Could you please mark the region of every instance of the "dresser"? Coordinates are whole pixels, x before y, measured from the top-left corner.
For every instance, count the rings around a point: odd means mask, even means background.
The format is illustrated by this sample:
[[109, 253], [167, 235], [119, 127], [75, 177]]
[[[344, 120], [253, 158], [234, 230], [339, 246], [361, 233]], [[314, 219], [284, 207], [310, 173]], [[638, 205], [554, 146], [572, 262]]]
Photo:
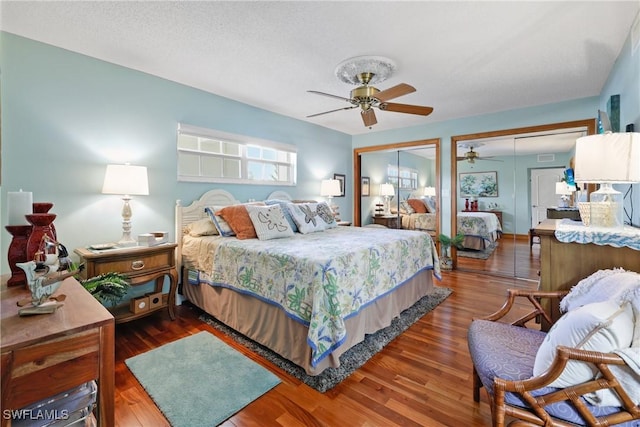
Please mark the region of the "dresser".
[[[114, 357], [114, 319], [110, 312], [91, 295], [73, 278], [66, 278], [55, 295], [65, 295], [64, 305], [53, 313], [22, 317], [18, 315], [17, 302], [30, 297], [30, 292], [24, 287], [2, 287], [1, 295], [1, 414], [8, 410], [16, 410], [94, 380], [98, 383], [96, 412], [99, 425], [109, 427], [115, 425], [114, 414]], [[10, 420], [2, 415], [0, 425], [8, 426]]]
[[578, 208], [547, 208], [547, 219], [560, 219], [567, 218], [576, 221], [581, 221], [580, 214]]
[[[618, 267], [635, 271], [640, 271], [640, 251], [627, 247], [616, 247], [608, 245], [601, 245], [590, 243], [579, 243], [575, 242], [567, 243], [559, 241], [555, 236], [556, 227], [560, 220], [554, 219], [546, 219], [536, 226], [535, 233], [540, 237], [540, 254], [541, 260], [539, 289], [543, 291], [568, 290], [582, 279], [601, 269], [610, 269]], [[552, 314], [555, 321], [560, 315], [558, 306], [553, 306]]]

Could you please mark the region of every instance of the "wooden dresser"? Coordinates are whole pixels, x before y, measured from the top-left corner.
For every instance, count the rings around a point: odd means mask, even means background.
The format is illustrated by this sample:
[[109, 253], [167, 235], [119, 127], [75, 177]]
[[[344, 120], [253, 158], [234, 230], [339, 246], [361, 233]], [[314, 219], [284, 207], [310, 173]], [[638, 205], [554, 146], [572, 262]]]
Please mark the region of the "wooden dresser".
[[[601, 269], [609, 269], [619, 267], [626, 269], [640, 272], [640, 251], [635, 250], [628, 247], [616, 247], [608, 245], [603, 245], [576, 243], [566, 243], [558, 241], [554, 234], [559, 219], [546, 219], [535, 228], [535, 232], [540, 238], [541, 250], [540, 248], [541, 264], [539, 289], [545, 291], [568, 290], [582, 279]], [[554, 307], [553, 315], [555, 321], [559, 316], [559, 309]]]
[[[30, 292], [24, 287], [1, 288], [1, 413], [5, 415], [5, 410], [18, 409], [96, 379], [98, 384], [97, 407], [97, 417], [100, 426], [110, 427], [115, 425], [114, 416], [114, 333], [115, 325], [113, 316], [73, 278], [67, 278], [55, 295], [66, 294], [65, 304], [53, 313], [22, 317], [18, 315], [17, 301], [30, 297]], [[10, 421], [2, 415], [0, 425], [7, 426]]]

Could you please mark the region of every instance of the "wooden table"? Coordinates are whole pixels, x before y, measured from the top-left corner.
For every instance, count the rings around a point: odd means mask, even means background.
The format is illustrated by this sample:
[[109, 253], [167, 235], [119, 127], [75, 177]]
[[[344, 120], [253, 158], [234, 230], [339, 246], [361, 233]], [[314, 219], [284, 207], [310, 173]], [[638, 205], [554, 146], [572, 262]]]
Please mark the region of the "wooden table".
[[[18, 409], [94, 380], [98, 382], [97, 406], [96, 410], [99, 426], [114, 427], [114, 317], [73, 278], [66, 278], [55, 295], [66, 294], [65, 304], [53, 313], [22, 317], [18, 315], [17, 301], [30, 297], [30, 292], [24, 287], [2, 287], [1, 294], [1, 410]], [[8, 426], [10, 420], [1, 416], [0, 426]]]
[[[131, 285], [135, 286], [155, 281], [155, 294], [162, 294], [160, 303], [140, 312], [135, 313], [131, 311], [129, 302], [110, 309], [116, 319], [116, 323], [127, 322], [150, 314], [162, 309], [168, 308], [171, 319], [175, 319], [174, 308], [178, 277], [175, 260], [175, 250], [177, 246], [174, 242], [155, 246], [147, 247], [138, 246], [113, 250], [95, 251], [85, 248], [78, 248], [74, 250], [86, 267], [82, 274], [84, 278], [89, 278], [110, 272], [116, 272], [126, 274]], [[165, 275], [169, 278], [170, 282], [168, 293], [162, 293]]]
[[[541, 259], [540, 282], [540, 291], [568, 290], [582, 279], [601, 269], [610, 269], [618, 267], [634, 271], [640, 271], [640, 251], [635, 250], [628, 247], [616, 247], [608, 245], [603, 245], [576, 243], [566, 243], [558, 241], [554, 234], [557, 223], [561, 220], [553, 219], [546, 219], [536, 226], [535, 232], [540, 238], [541, 247], [540, 252]], [[552, 312], [554, 320], [560, 317], [559, 308], [554, 306]]]

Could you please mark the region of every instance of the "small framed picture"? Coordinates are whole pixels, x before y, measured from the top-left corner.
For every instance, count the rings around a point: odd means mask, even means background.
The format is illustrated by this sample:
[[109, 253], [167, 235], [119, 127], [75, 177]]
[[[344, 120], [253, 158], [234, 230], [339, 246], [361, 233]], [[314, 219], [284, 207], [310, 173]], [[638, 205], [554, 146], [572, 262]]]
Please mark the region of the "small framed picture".
[[370, 196], [370, 178], [368, 177], [364, 177], [363, 175], [362, 179], [361, 188], [361, 195], [364, 196]]
[[340, 188], [341, 192], [340, 196], [335, 196], [338, 197], [345, 197], [345, 184], [346, 176], [343, 174], [334, 174], [334, 176], [333, 178], [339, 181], [340, 181]]

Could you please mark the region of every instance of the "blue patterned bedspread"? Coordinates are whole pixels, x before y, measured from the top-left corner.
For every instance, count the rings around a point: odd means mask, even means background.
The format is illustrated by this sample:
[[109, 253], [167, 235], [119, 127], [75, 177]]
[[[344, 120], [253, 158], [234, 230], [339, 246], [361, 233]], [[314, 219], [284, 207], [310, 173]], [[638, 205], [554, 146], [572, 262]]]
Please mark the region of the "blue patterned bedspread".
[[573, 221], [569, 219], [563, 219], [556, 224], [555, 236], [559, 241], [567, 243], [571, 242], [584, 243], [582, 244], [591, 243], [598, 245], [608, 245], [616, 247], [628, 247], [632, 249], [640, 251], [640, 228], [628, 226], [621, 228], [604, 228], [584, 226], [581, 222]]
[[190, 255], [187, 264], [200, 270], [199, 281], [213, 285], [232, 288], [255, 296], [284, 309], [288, 316], [309, 326], [307, 342], [312, 349], [312, 365], [314, 366], [342, 343], [346, 337], [345, 319], [356, 314], [370, 303], [392, 291], [423, 270], [434, 269], [434, 275], [440, 280], [440, 267], [434, 242], [428, 234], [417, 231], [359, 227], [337, 227], [326, 231], [302, 235], [297, 232], [294, 237], [262, 241], [257, 239], [240, 240], [230, 237], [211, 236], [196, 238], [185, 236], [183, 255]]
[[457, 230], [468, 236], [480, 237], [488, 241], [494, 241], [493, 236], [495, 232], [501, 233], [502, 231], [500, 222], [495, 214], [486, 212], [457, 212]]

